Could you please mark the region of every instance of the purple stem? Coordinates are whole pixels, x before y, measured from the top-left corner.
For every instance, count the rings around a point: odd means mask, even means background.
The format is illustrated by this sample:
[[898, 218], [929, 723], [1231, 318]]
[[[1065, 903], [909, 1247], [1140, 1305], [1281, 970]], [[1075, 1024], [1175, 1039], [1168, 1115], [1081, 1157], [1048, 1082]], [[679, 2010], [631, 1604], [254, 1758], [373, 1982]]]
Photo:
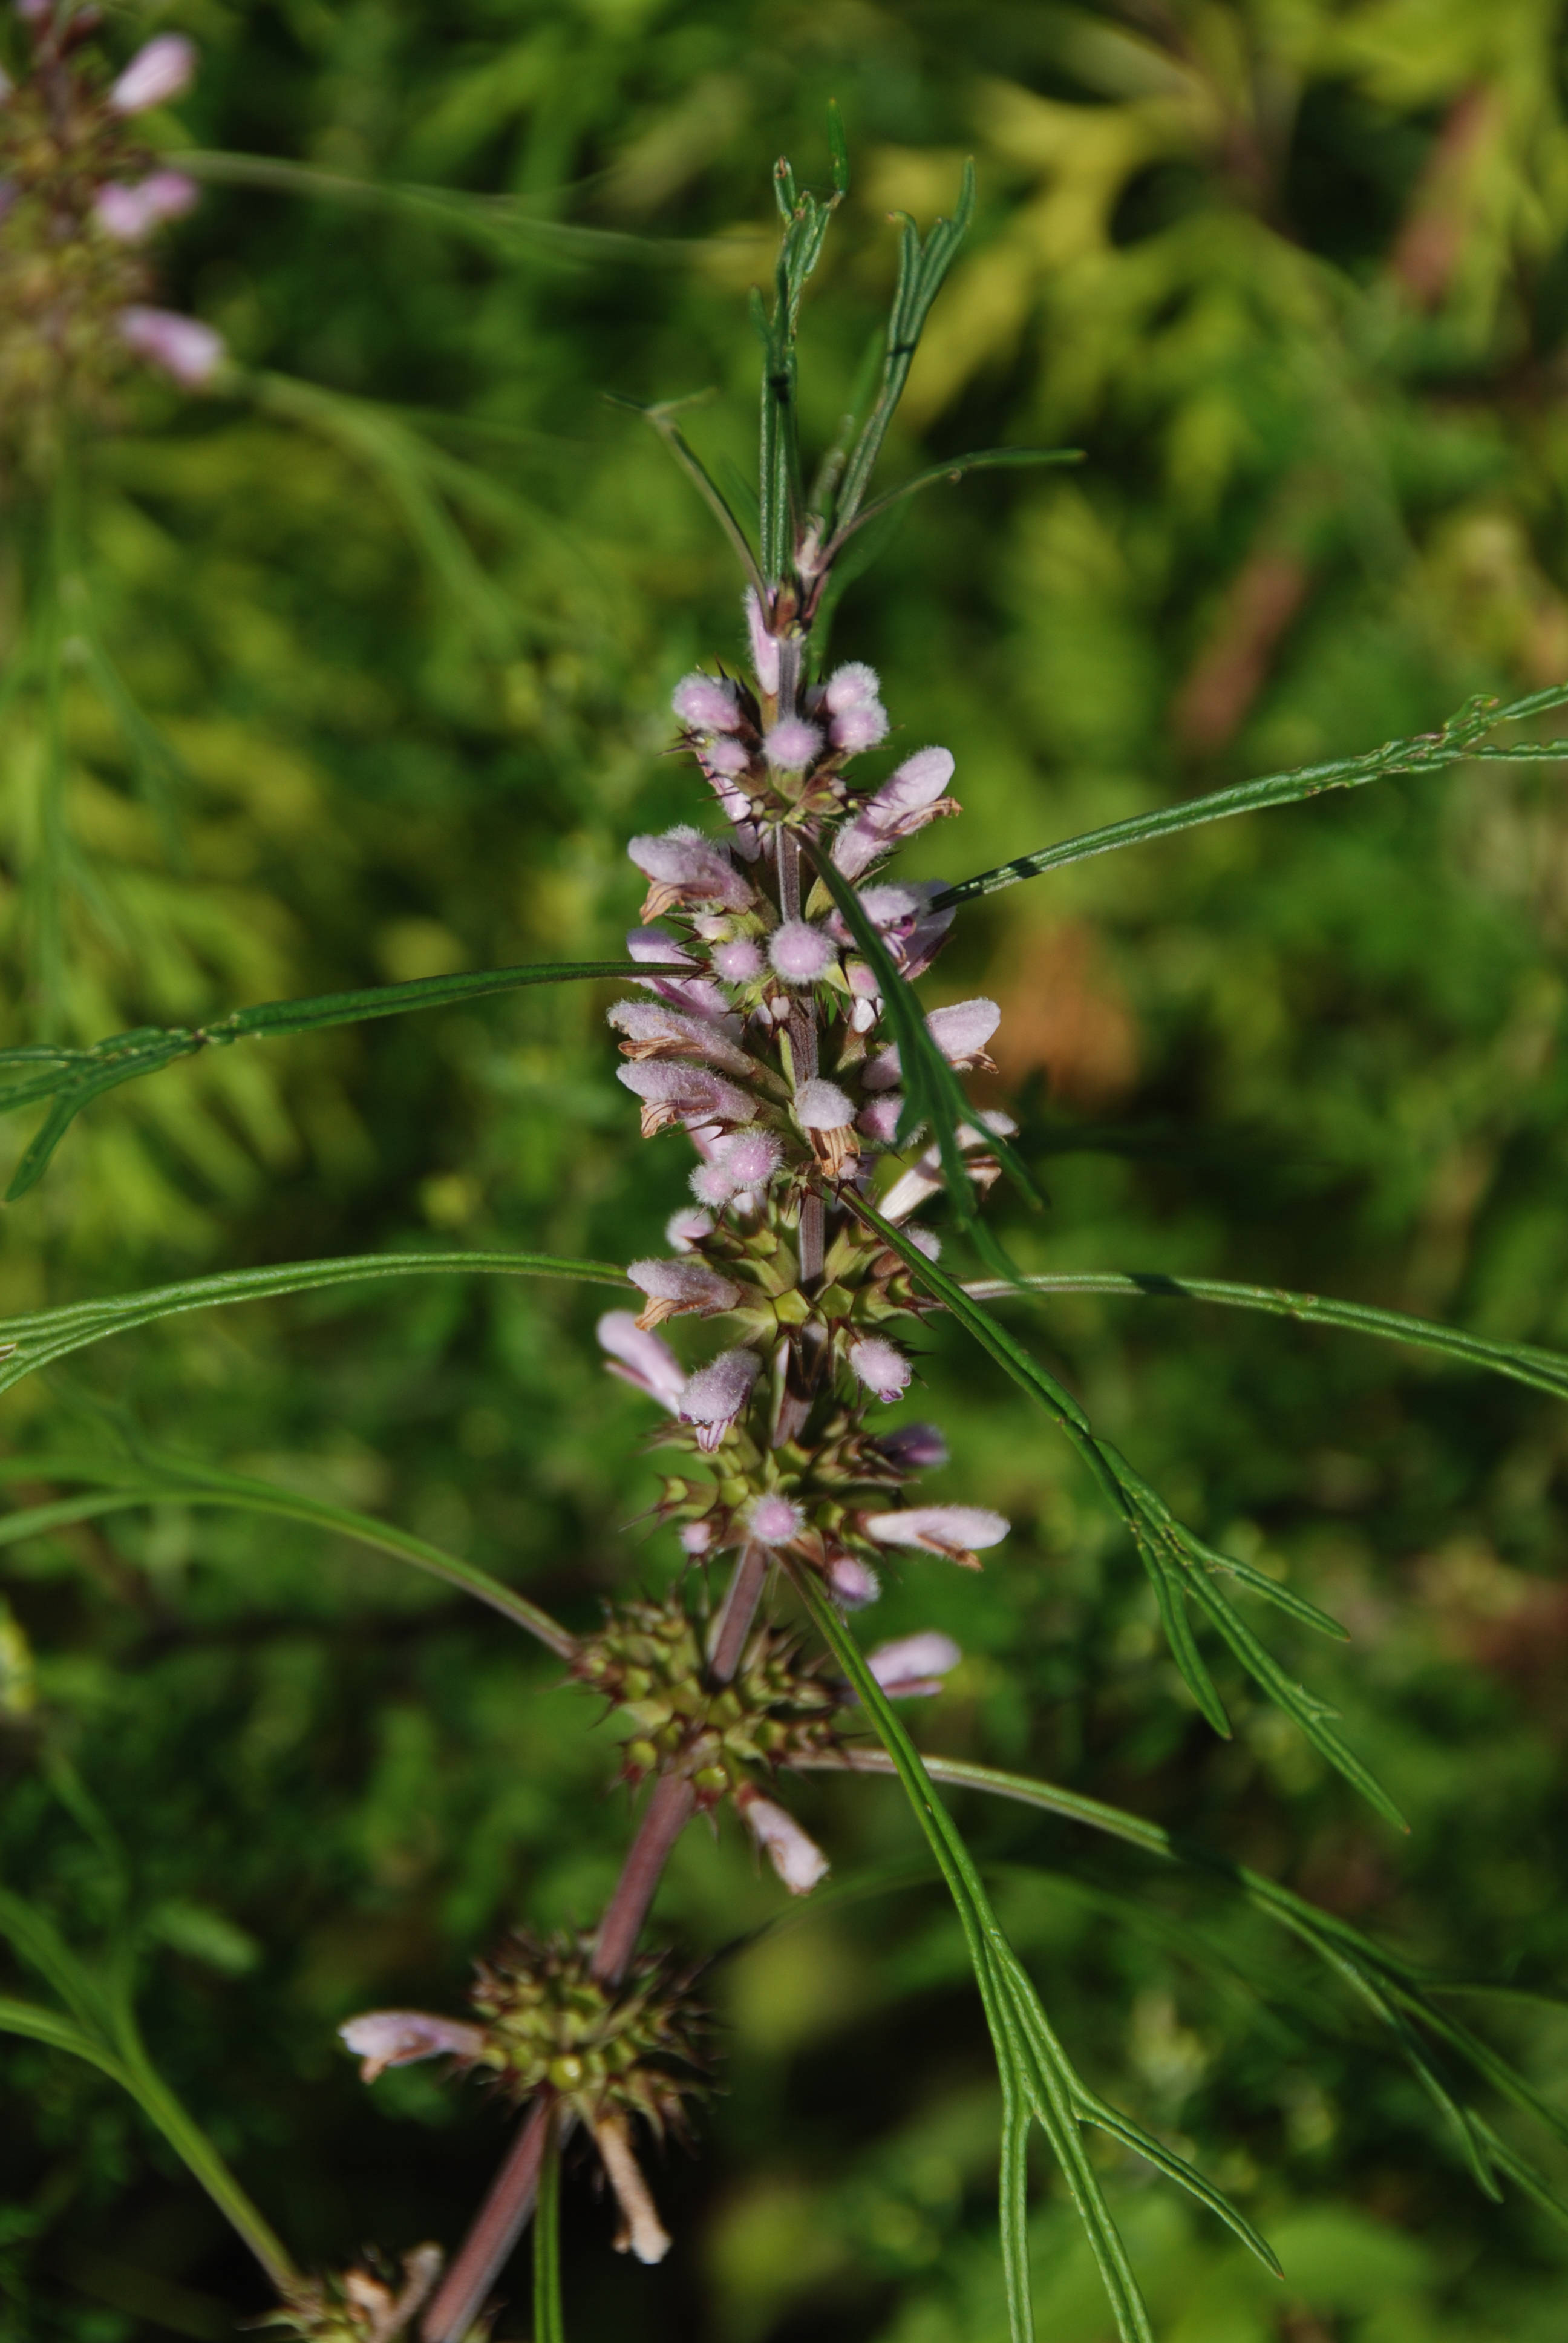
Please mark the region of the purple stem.
[[600, 1925], [591, 1965], [592, 1975], [604, 1983], [618, 1983], [624, 1976], [669, 1854], [693, 1812], [696, 1795], [689, 1778], [668, 1773], [658, 1779], [625, 1861], [622, 1871]]
[[744, 1548], [733, 1574], [718, 1616], [711, 1639], [708, 1667], [709, 1679], [717, 1684], [729, 1684], [737, 1672], [756, 1615], [770, 1559], [768, 1549], [753, 1541]]

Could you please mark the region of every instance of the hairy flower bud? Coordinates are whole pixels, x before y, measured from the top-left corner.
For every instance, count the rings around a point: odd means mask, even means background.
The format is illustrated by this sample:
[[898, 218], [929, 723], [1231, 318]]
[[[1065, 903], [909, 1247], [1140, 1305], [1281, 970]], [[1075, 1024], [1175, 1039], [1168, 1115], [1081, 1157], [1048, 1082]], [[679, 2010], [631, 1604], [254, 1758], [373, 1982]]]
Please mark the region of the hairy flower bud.
[[672, 693], [672, 709], [678, 719], [694, 731], [725, 734], [736, 730], [743, 720], [736, 687], [727, 680], [716, 680], [695, 671], [682, 679]]
[[712, 1232], [715, 1224], [710, 1212], [682, 1207], [670, 1215], [665, 1228], [666, 1242], [677, 1252], [689, 1252], [699, 1245]]
[[829, 738], [833, 746], [848, 755], [856, 755], [876, 747], [887, 737], [890, 721], [879, 701], [868, 704], [851, 708], [832, 719], [829, 728]]
[[717, 1164], [734, 1192], [765, 1186], [783, 1163], [783, 1144], [773, 1133], [755, 1128], [735, 1132], [720, 1143], [717, 1151]]
[[159, 308], [133, 305], [119, 311], [116, 323], [120, 337], [135, 355], [162, 368], [185, 387], [198, 387], [209, 380], [227, 354], [221, 337], [198, 320]]
[[819, 1163], [833, 1179], [846, 1175], [859, 1158], [854, 1131], [854, 1106], [843, 1091], [825, 1078], [814, 1078], [802, 1084], [796, 1093], [794, 1110], [797, 1121], [808, 1136]]
[[830, 1865], [823, 1853], [783, 1807], [745, 1787], [737, 1793], [736, 1803], [759, 1846], [766, 1851], [779, 1876], [792, 1895], [809, 1893], [826, 1875]]
[[751, 938], [739, 938], [715, 945], [711, 954], [711, 961], [717, 974], [728, 982], [743, 983], [752, 980], [762, 973], [764, 962], [759, 945]]
[[927, 748], [906, 759], [876, 793], [861, 804], [850, 820], [839, 831], [833, 847], [834, 864], [848, 877], [858, 878], [875, 860], [937, 818], [959, 811], [956, 804], [942, 794], [954, 770], [954, 759], [945, 748]]
[[[991, 1061], [985, 1055], [985, 1044], [996, 1031], [1001, 1013], [998, 1003], [982, 997], [935, 1009], [927, 1017], [928, 1031], [949, 1062], [960, 1070], [995, 1071]], [[890, 1090], [901, 1080], [901, 1062], [897, 1044], [884, 1048], [867, 1062], [862, 1074], [863, 1088], [874, 1092]]]
[[630, 1312], [611, 1312], [600, 1316], [596, 1328], [597, 1341], [609, 1355], [609, 1372], [656, 1399], [670, 1413], [675, 1413], [687, 1382], [686, 1371], [661, 1338], [642, 1327]]
[[678, 1313], [694, 1312], [705, 1318], [734, 1309], [741, 1298], [741, 1288], [699, 1260], [689, 1256], [673, 1260], [646, 1259], [628, 1264], [627, 1277], [650, 1298], [636, 1322], [643, 1328], [650, 1328]]
[[[945, 890], [944, 880], [924, 882], [879, 884], [859, 890], [862, 909], [880, 932], [904, 978], [913, 981], [930, 965], [954, 916], [952, 906], [935, 911], [930, 908], [932, 898]], [[846, 943], [850, 939], [837, 911], [827, 922]]]
[[859, 1556], [844, 1553], [830, 1557], [826, 1571], [827, 1583], [837, 1601], [845, 1610], [857, 1610], [867, 1607], [877, 1601], [880, 1592], [880, 1581], [875, 1570]]
[[864, 1516], [861, 1523], [866, 1534], [879, 1544], [916, 1546], [971, 1568], [979, 1568], [974, 1551], [994, 1545], [1008, 1534], [1010, 1526], [1005, 1518], [989, 1509], [963, 1504], [937, 1504]]
[[822, 744], [822, 736], [819, 728], [799, 718], [788, 718], [779, 723], [764, 736], [763, 753], [768, 763], [776, 770], [791, 771], [803, 769], [814, 760]]
[[159, 226], [187, 213], [198, 200], [197, 184], [184, 174], [164, 169], [134, 185], [109, 182], [100, 186], [94, 199], [94, 216], [104, 232], [117, 241], [134, 245], [141, 241]]
[[107, 102], [112, 110], [123, 116], [132, 116], [166, 104], [184, 94], [194, 78], [197, 57], [194, 45], [181, 35], [166, 34], [156, 36], [139, 50], [111, 86]]
[[755, 1062], [731, 1036], [739, 1031], [739, 1021], [727, 1013], [719, 1020], [695, 1018], [660, 1002], [620, 1001], [606, 1013], [611, 1028], [626, 1036], [629, 1054], [642, 1058], [699, 1057], [744, 1080], [757, 1071]]
[[940, 1631], [926, 1630], [878, 1646], [867, 1654], [868, 1664], [878, 1684], [890, 1697], [900, 1698], [934, 1694], [942, 1689], [942, 1677], [960, 1663], [962, 1653], [955, 1642]]
[[749, 1511], [749, 1523], [752, 1536], [767, 1546], [776, 1546], [787, 1544], [800, 1534], [805, 1518], [800, 1507], [775, 1492], [758, 1497]]
[[769, 939], [769, 957], [776, 974], [792, 985], [810, 985], [819, 980], [833, 966], [839, 954], [834, 941], [823, 928], [800, 920], [786, 920]]
[[877, 1435], [872, 1445], [899, 1471], [910, 1473], [940, 1467], [950, 1460], [946, 1440], [938, 1427], [925, 1422], [903, 1425], [893, 1431]]
[[863, 1135], [885, 1146], [890, 1146], [896, 1141], [898, 1126], [905, 1103], [902, 1092], [890, 1091], [869, 1101], [857, 1117], [856, 1128]]
[[689, 1377], [678, 1407], [681, 1419], [699, 1427], [699, 1446], [709, 1453], [716, 1449], [748, 1403], [761, 1363], [754, 1352], [734, 1348], [719, 1354]]
[[823, 697], [827, 708], [835, 716], [852, 709], [871, 705], [880, 700], [880, 682], [876, 671], [866, 662], [854, 661], [842, 664], [835, 669], [825, 686]]
[[890, 1404], [902, 1397], [911, 1377], [910, 1362], [896, 1345], [879, 1335], [864, 1335], [849, 1344], [848, 1362], [856, 1377], [884, 1403]]

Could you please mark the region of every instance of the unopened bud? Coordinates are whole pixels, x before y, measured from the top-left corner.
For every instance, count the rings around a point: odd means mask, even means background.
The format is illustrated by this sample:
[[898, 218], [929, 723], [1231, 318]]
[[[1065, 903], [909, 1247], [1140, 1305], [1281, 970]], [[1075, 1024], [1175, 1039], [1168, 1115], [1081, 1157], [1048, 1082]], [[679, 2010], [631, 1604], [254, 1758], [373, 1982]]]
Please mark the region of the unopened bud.
[[698, 731], [726, 733], [734, 731], [742, 720], [738, 694], [733, 684], [693, 672], [681, 679], [672, 693], [672, 709], [684, 724]]
[[821, 746], [821, 734], [819, 729], [802, 719], [789, 717], [775, 727], [763, 739], [763, 751], [768, 763], [777, 770], [791, 771], [803, 769], [814, 760]]
[[129, 116], [167, 103], [183, 94], [194, 78], [197, 56], [193, 44], [181, 35], [168, 34], [154, 37], [136, 55], [111, 86], [107, 101], [112, 110]]
[[130, 244], [139, 242], [159, 226], [187, 213], [197, 201], [199, 191], [194, 180], [175, 171], [158, 171], [134, 186], [110, 182], [99, 187], [94, 201], [94, 214], [101, 229], [117, 241]]
[[847, 1610], [857, 1610], [867, 1607], [878, 1600], [880, 1591], [880, 1581], [875, 1570], [859, 1556], [844, 1553], [834, 1556], [829, 1561], [826, 1575], [829, 1589], [841, 1606]]
[[902, 1397], [911, 1377], [910, 1362], [894, 1343], [879, 1335], [865, 1335], [851, 1343], [848, 1353], [849, 1364], [859, 1380], [884, 1403], [890, 1404]]
[[866, 705], [854, 707], [833, 718], [829, 729], [829, 737], [833, 745], [847, 755], [855, 755], [878, 746], [887, 736], [890, 725], [887, 713], [881, 703], [874, 701]]
[[706, 1317], [733, 1310], [741, 1297], [741, 1289], [699, 1260], [689, 1256], [673, 1260], [648, 1259], [628, 1263], [626, 1276], [650, 1298], [638, 1322], [646, 1328], [658, 1323], [669, 1316], [689, 1312]]
[[944, 1436], [937, 1426], [924, 1423], [914, 1423], [877, 1436], [874, 1446], [900, 1471], [911, 1473], [939, 1468], [949, 1461], [949, 1452]]
[[794, 1104], [797, 1120], [808, 1131], [839, 1130], [852, 1126], [855, 1111], [846, 1093], [835, 1084], [822, 1077], [805, 1082], [797, 1092]]
[[689, 1252], [713, 1232], [714, 1223], [711, 1212], [683, 1207], [677, 1210], [666, 1223], [665, 1232], [666, 1242], [677, 1252]]
[[717, 1163], [734, 1192], [764, 1186], [775, 1174], [783, 1161], [783, 1144], [773, 1133], [755, 1128], [737, 1131], [719, 1144]]
[[760, 1364], [756, 1353], [742, 1348], [723, 1352], [690, 1377], [684, 1390], [679, 1409], [681, 1419], [699, 1426], [699, 1447], [711, 1453], [748, 1403]]
[[775, 972], [789, 984], [807, 985], [819, 981], [833, 967], [838, 956], [837, 945], [824, 929], [799, 919], [786, 921], [769, 937], [769, 956]]
[[852, 709], [869, 705], [878, 701], [880, 694], [879, 678], [869, 664], [857, 661], [841, 664], [828, 679], [823, 696], [827, 708], [836, 716]]
[[717, 974], [727, 981], [736, 983], [750, 981], [761, 974], [764, 964], [762, 954], [758, 943], [750, 938], [739, 938], [715, 945], [711, 954], [712, 965]]
[[751, 1534], [759, 1543], [770, 1546], [785, 1544], [799, 1534], [804, 1523], [804, 1515], [799, 1506], [774, 1492], [759, 1497], [752, 1505], [749, 1518]]
[[974, 1551], [994, 1545], [1006, 1536], [1010, 1526], [1004, 1517], [988, 1509], [962, 1504], [940, 1504], [894, 1511], [862, 1518], [864, 1532], [880, 1544], [914, 1546], [975, 1568]]
[[757, 1843], [766, 1851], [780, 1880], [793, 1895], [809, 1893], [826, 1875], [830, 1865], [819, 1847], [783, 1808], [744, 1785], [737, 1794], [736, 1802]]

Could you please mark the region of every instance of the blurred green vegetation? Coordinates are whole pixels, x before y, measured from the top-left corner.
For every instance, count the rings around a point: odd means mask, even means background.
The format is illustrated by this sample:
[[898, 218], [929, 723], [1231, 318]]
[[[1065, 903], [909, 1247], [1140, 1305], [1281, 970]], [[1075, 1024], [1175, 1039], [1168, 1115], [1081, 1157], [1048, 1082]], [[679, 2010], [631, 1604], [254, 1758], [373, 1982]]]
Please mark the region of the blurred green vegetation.
[[[931, 490], [839, 609], [836, 648], [878, 664], [902, 741], [950, 744], [968, 818], [920, 840], [909, 870], [952, 877], [1182, 793], [1432, 723], [1473, 690], [1523, 690], [1568, 675], [1568, 23], [1551, 0], [1142, 0], [1077, 10], [1020, 0], [334, 0], [112, 12], [116, 58], [154, 22], [197, 39], [202, 77], [157, 142], [203, 153], [207, 198], [173, 242], [169, 295], [223, 330], [243, 375], [211, 399], [137, 385], [85, 448], [51, 541], [70, 656], [57, 761], [37, 695], [17, 689], [0, 741], [7, 1041], [204, 1018], [245, 1001], [541, 957], [613, 954], [639, 895], [621, 840], [695, 809], [668, 744], [668, 688], [697, 658], [738, 654], [739, 587], [718, 534], [654, 439], [600, 397], [718, 393], [689, 426], [720, 475], [751, 460], [756, 392], [743, 293], [767, 268], [772, 154], [821, 179], [826, 100], [843, 105], [856, 177], [809, 305], [806, 414], [829, 437], [890, 289], [889, 206], [931, 215], [977, 155], [980, 214], [914, 373], [889, 477], [974, 445], [1073, 441], [1084, 466]], [[303, 2258], [457, 2236], [506, 2136], [496, 2109], [416, 2068], [363, 2091], [332, 2027], [367, 2003], [457, 2006], [470, 1961], [512, 1920], [588, 1921], [613, 1878], [628, 1821], [588, 1704], [508, 1626], [443, 1589], [306, 1529], [165, 1505], [3, 1551], [0, 1870], [82, 1946], [134, 1959], [154, 2055]], [[998, 1503], [1018, 1526], [980, 1581], [911, 1565], [874, 1624], [949, 1627], [969, 1655], [921, 1739], [1116, 1799], [1279, 1877], [1442, 1974], [1561, 1991], [1568, 1949], [1563, 1788], [1566, 1423], [1553, 1401], [1337, 1334], [1157, 1300], [1031, 1309], [1030, 1335], [1184, 1516], [1343, 1617], [1355, 1641], [1301, 1657], [1414, 1826], [1399, 1841], [1223, 1668], [1237, 1737], [1216, 1744], [1173, 1677], [1142, 1577], [1066, 1454], [954, 1334], [934, 1332], [924, 1373], [956, 1458], [931, 1493]], [[940, 985], [1002, 1001], [1001, 1082], [1053, 1201], [1006, 1227], [1027, 1265], [1199, 1272], [1380, 1302], [1522, 1341], [1568, 1343], [1568, 815], [1552, 768], [1392, 782], [1073, 869], [967, 911]], [[1542, 2211], [1477, 2196], [1426, 2100], [1352, 2002], [1211, 1893], [1064, 1825], [963, 1798], [960, 1816], [1080, 2066], [1221, 2180], [1282, 2251], [1284, 2289], [1114, 2149], [1109, 2182], [1168, 2343], [1543, 2343], [1562, 2334], [1568, 2251]], [[795, 1803], [834, 1855], [836, 1887], [714, 1972], [729, 2033], [729, 2094], [656, 2180], [678, 2247], [655, 2274], [608, 2256], [609, 2212], [568, 2174], [565, 2247], [571, 2333], [737, 2343], [987, 2343], [1005, 2331], [994, 2236], [995, 2097], [961, 1940], [889, 1783], [809, 1784]], [[678, 1147], [640, 1148], [589, 987], [196, 1058], [91, 1107], [2, 1234], [0, 1309], [65, 1301], [215, 1267], [448, 1240], [622, 1258], [649, 1249], [683, 1182]], [[5, 1400], [15, 1502], [45, 1501], [49, 1455], [146, 1443], [386, 1514], [586, 1623], [605, 1592], [668, 1577], [671, 1541], [643, 1537], [645, 1412], [594, 1363], [591, 1295], [457, 1278], [196, 1317], [109, 1345]], [[21, 2343], [221, 2335], [263, 2301], [242, 2249], [110, 2085], [42, 2048], [7, 2047], [0, 2141], [0, 2337]], [[703, 1953], [779, 1916], [729, 1827], [680, 1846], [660, 1912]], [[1108, 2323], [1066, 2209], [1044, 2178], [1037, 2228], [1040, 2333], [1100, 2343]], [[1560, 2107], [1568, 2106], [1568, 2015], [1523, 1998], [1462, 2006]], [[38, 625], [44, 518], [14, 492], [0, 548], [0, 654]]]

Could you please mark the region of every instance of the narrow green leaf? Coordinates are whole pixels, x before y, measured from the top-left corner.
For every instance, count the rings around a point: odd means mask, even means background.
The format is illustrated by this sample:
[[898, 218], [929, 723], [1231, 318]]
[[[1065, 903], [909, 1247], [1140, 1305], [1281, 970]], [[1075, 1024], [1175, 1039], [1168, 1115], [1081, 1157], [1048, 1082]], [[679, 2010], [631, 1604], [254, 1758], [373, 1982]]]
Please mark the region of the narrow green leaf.
[[356, 1511], [215, 1468], [182, 1466], [157, 1476], [107, 1468], [118, 1484], [106, 1492], [56, 1500], [0, 1517], [0, 1549], [75, 1523], [115, 1512], [163, 1503], [224, 1507], [302, 1522], [400, 1559], [473, 1596], [537, 1637], [565, 1659], [576, 1649], [575, 1638], [547, 1613], [486, 1572], [402, 1529]]
[[855, 518], [836, 530], [824, 549], [824, 560], [835, 560], [840, 549], [859, 530], [931, 486], [945, 483], [954, 486], [969, 474], [979, 470], [1005, 468], [1075, 465], [1084, 460], [1084, 450], [1066, 448], [1001, 447], [972, 452], [929, 468], [900, 487], [861, 507]]
[[1284, 2270], [1266, 2239], [1221, 2191], [1207, 2180], [1190, 2162], [1081, 2085], [1077, 2103], [1081, 2116], [1139, 2154], [1221, 2220], [1275, 2278], [1283, 2279]]
[[755, 590], [761, 596], [765, 590], [762, 574], [747, 534], [730, 505], [672, 418], [677, 411], [695, 402], [689, 399], [648, 406], [614, 393], [607, 395], [609, 403], [641, 417], [655, 429], [715, 515]]
[[1233, 1737], [1230, 1717], [1196, 1642], [1186, 1611], [1181, 1580], [1148, 1536], [1140, 1534], [1134, 1540], [1149, 1576], [1172, 1658], [1197, 1706], [1218, 1736], [1225, 1740]]
[[83, 2026], [95, 2036], [112, 2040], [114, 2028], [114, 2006], [99, 1980], [68, 1945], [52, 1920], [24, 1897], [9, 1890], [0, 1888], [0, 1931], [19, 1958], [43, 1977]]
[[621, 1287], [624, 1274], [611, 1264], [518, 1252], [444, 1251], [364, 1255], [216, 1274], [166, 1286], [0, 1320], [0, 1392], [68, 1353], [169, 1315], [193, 1310], [404, 1276], [456, 1272], [497, 1275], [536, 1275]]
[[830, 99], [827, 110], [827, 133], [831, 162], [831, 178], [834, 194], [840, 198], [848, 195], [849, 187], [849, 168], [847, 141], [842, 114], [837, 99]]
[[1340, 1328], [1434, 1352], [1568, 1400], [1568, 1356], [1538, 1347], [1505, 1342], [1392, 1311], [1282, 1290], [1162, 1272], [1068, 1272], [965, 1282], [965, 1292], [975, 1301], [1000, 1301], [1022, 1293], [1084, 1292], [1195, 1300]]
[[1205, 823], [1396, 776], [1440, 770], [1463, 761], [1535, 762], [1568, 760], [1568, 742], [1488, 751], [1482, 747], [1485, 735], [1501, 724], [1522, 720], [1568, 703], [1568, 683], [1500, 708], [1494, 699], [1473, 699], [1435, 731], [1394, 740], [1356, 757], [1292, 769], [1107, 825], [1031, 854], [1024, 855], [947, 890], [934, 900], [936, 909], [975, 900], [1021, 881], [1125, 846], [1139, 844]]
[[1003, 2115], [999, 2197], [1004, 2285], [1009, 2308], [1010, 2343], [1035, 2343], [1027, 2230], [1028, 2142], [1030, 2110], [1010, 2067], [1002, 2071]]

